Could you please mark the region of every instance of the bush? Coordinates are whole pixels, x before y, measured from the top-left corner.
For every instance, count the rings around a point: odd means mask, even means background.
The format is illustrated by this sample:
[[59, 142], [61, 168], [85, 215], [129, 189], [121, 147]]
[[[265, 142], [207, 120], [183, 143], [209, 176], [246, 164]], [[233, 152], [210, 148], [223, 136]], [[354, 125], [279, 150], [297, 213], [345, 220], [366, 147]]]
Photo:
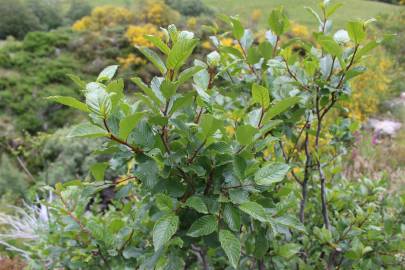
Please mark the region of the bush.
[[210, 11], [208, 7], [200, 0], [166, 0], [165, 2], [172, 8], [178, 11], [183, 15], [188, 16], [199, 16], [203, 14], [207, 13]]
[[79, 0], [72, 0], [68, 11], [66, 15], [66, 16], [69, 20], [73, 22], [78, 20], [84, 17], [89, 15], [91, 12], [91, 7], [88, 2]]
[[54, 29], [62, 25], [63, 22], [60, 10], [61, 10], [61, 6], [58, 5], [58, 1], [40, 0], [28, 0], [27, 3], [28, 8], [31, 10], [38, 19], [41, 25], [42, 30], [47, 30]]
[[40, 30], [41, 28], [40, 21], [30, 9], [24, 4], [19, 0], [2, 0], [0, 3], [0, 39], [5, 39], [8, 35], [13, 36], [17, 38], [24, 38], [25, 34], [31, 31]]
[[[111, 155], [110, 161], [92, 164], [91, 181], [72, 181], [48, 187], [56, 197], [49, 205], [50, 222], [47, 231], [41, 234], [28, 246], [32, 266], [47, 263], [48, 268], [93, 269], [296, 269], [378, 269], [388, 267], [399, 269], [404, 266], [404, 197], [386, 193], [386, 180], [372, 181], [366, 179], [347, 181], [342, 177], [341, 161], [353, 139], [352, 133], [357, 127], [350, 119], [336, 116], [331, 123], [325, 120], [332, 111], [345, 111], [342, 103], [350, 93], [349, 80], [362, 73], [361, 63], [375, 43], [366, 39], [367, 22], [350, 21], [346, 30], [334, 33], [322, 24], [320, 32], [314, 33], [314, 43], [305, 43], [302, 50], [294, 51], [295, 46], [304, 44], [297, 40], [283, 40], [291, 24], [282, 9], [272, 10], [269, 20], [270, 32], [264, 41], [255, 41], [252, 31], [245, 29], [237, 18], [224, 16], [232, 42], [228, 47], [212, 37], [218, 48], [202, 60], [191, 57], [198, 41], [190, 31], [178, 31], [173, 24], [165, 29], [166, 39], [150, 38], [157, 51], [144, 47], [138, 48], [160, 73], [147, 84], [139, 77], [131, 78], [141, 91], [133, 98], [124, 96], [122, 79], [114, 79], [118, 66], [108, 66], [91, 83], [77, 82], [84, 90], [85, 103], [70, 97], [52, 97], [56, 102], [76, 108], [87, 114], [87, 120], [71, 129], [67, 136], [82, 138], [104, 138], [98, 153]], [[332, 14], [337, 8], [328, 2], [321, 2], [322, 15]], [[107, 189], [110, 196], [103, 195]], [[319, 21], [326, 22], [327, 16]]]

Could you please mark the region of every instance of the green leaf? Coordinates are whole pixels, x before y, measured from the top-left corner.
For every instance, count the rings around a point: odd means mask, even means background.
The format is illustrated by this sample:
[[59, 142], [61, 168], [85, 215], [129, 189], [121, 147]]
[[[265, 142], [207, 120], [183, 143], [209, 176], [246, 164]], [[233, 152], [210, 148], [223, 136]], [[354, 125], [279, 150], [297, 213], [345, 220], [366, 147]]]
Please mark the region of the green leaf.
[[221, 244], [222, 249], [224, 250], [232, 267], [237, 268], [239, 263], [241, 248], [240, 240], [231, 232], [227, 230], [220, 230], [219, 235], [219, 240]]
[[281, 246], [277, 249], [277, 253], [280, 257], [281, 256], [286, 259], [290, 259], [296, 254], [300, 251], [301, 247], [300, 245], [293, 243], [289, 243]]
[[272, 163], [263, 167], [259, 170], [256, 173], [254, 179], [256, 183], [256, 184], [261, 185], [268, 186], [274, 183], [276, 183], [282, 181], [287, 173], [289, 169], [289, 165], [288, 165], [284, 163]]
[[197, 196], [192, 196], [186, 201], [185, 205], [189, 207], [194, 209], [195, 210], [200, 213], [207, 214], [208, 212], [207, 206], [206, 205], [201, 197]]
[[282, 7], [275, 9], [271, 12], [268, 22], [270, 28], [275, 35], [280, 36], [285, 33], [288, 29], [290, 24], [288, 19]]
[[85, 89], [86, 85], [86, 82], [85, 82], [79, 77], [73, 74], [67, 74], [68, 77], [78, 86], [79, 86], [80, 90], [81, 90]]
[[253, 218], [263, 222], [267, 222], [267, 217], [265, 209], [259, 204], [255, 202], [250, 201], [246, 201], [239, 206], [239, 209], [251, 216]]
[[335, 4], [330, 6], [330, 7], [327, 8], [326, 12], [326, 16], [327, 18], [334, 14], [338, 8], [342, 7], [344, 5], [341, 3], [335, 3]]
[[115, 75], [118, 68], [118, 65], [112, 65], [103, 69], [99, 75], [97, 79], [97, 82], [102, 82], [111, 80], [114, 76]]
[[223, 213], [223, 217], [225, 221], [230, 229], [236, 232], [239, 232], [240, 230], [241, 223], [241, 219], [239, 210], [230, 204], [226, 204], [224, 207]]
[[195, 74], [204, 69], [204, 67], [200, 66], [194, 66], [187, 69], [186, 69], [180, 73], [178, 80], [178, 84], [180, 85], [186, 82], [194, 76]]
[[368, 53], [378, 46], [380, 44], [376, 41], [371, 41], [364, 46], [358, 50], [355, 56], [355, 60], [361, 59], [360, 58]]
[[155, 251], [157, 251], [167, 243], [176, 232], [178, 227], [179, 222], [179, 218], [176, 216], [172, 214], [168, 214], [168, 215], [161, 217], [155, 224], [153, 230], [153, 243]]
[[138, 77], [134, 77], [130, 79], [145, 93], [149, 98], [153, 100], [156, 105], [160, 106], [162, 103], [160, 99], [156, 96], [152, 89], [147, 86], [142, 80], [142, 79]]
[[230, 17], [230, 19], [232, 23], [233, 30], [232, 32], [234, 36], [237, 40], [239, 40], [243, 37], [244, 31], [244, 29], [239, 19], [235, 17]]
[[336, 56], [340, 57], [343, 53], [343, 49], [339, 45], [332, 37], [323, 35], [321, 35], [318, 37], [318, 41], [321, 46], [324, 50], [326, 52], [332, 55], [332, 56]]
[[80, 110], [84, 112], [90, 112], [90, 111], [85, 103], [83, 103], [72, 97], [58, 96], [51, 96], [46, 98], [49, 100], [54, 101], [64, 105], [69, 106], [76, 109]]
[[189, 236], [194, 237], [198, 237], [208, 235], [212, 233], [217, 230], [218, 226], [218, 221], [215, 215], [207, 215], [203, 216], [195, 221], [191, 226], [187, 234]]
[[255, 135], [258, 131], [257, 129], [250, 125], [242, 125], [244, 126], [239, 126], [236, 131], [236, 137], [238, 142], [242, 145], [248, 145], [252, 143]]
[[119, 127], [119, 137], [125, 140], [126, 140], [128, 136], [131, 132], [137, 125], [144, 115], [146, 113], [142, 112], [137, 112], [133, 114], [125, 117], [120, 120]]
[[188, 106], [192, 103], [194, 98], [194, 94], [193, 92], [189, 92], [183, 96], [177, 98], [173, 103], [172, 107], [170, 111], [170, 114], [172, 114], [177, 111], [183, 108]]
[[206, 138], [212, 135], [221, 127], [222, 123], [222, 122], [211, 115], [209, 114], [203, 114], [201, 117], [200, 124], [201, 130], [202, 128], [202, 133], [204, 136]]
[[160, 50], [160, 51], [166, 55], [168, 55], [170, 51], [170, 49], [159, 37], [151, 35], [145, 35], [144, 37]]
[[245, 175], [245, 172], [247, 167], [246, 160], [240, 155], [235, 155], [233, 161], [233, 167], [235, 175], [241, 180], [243, 180]]
[[166, 99], [167, 100], [169, 100], [176, 92], [178, 84], [174, 82], [170, 81], [166, 79], [161, 83], [160, 88], [161, 92]]
[[359, 21], [352, 21], [348, 23], [347, 28], [347, 29], [349, 36], [354, 43], [357, 44], [361, 43], [365, 38], [366, 37], [366, 33], [365, 31], [363, 22]]
[[155, 201], [158, 208], [162, 211], [172, 211], [174, 207], [173, 199], [169, 196], [165, 194], [161, 193], [155, 195]]
[[104, 137], [109, 135], [107, 131], [93, 124], [89, 123], [81, 123], [81, 124], [74, 126], [69, 133], [67, 137], [86, 137], [91, 138]]
[[169, 54], [166, 61], [167, 68], [173, 70], [179, 70], [185, 63], [187, 59], [188, 59], [198, 42], [196, 39], [192, 39], [182, 38], [178, 40], [177, 40]]
[[266, 122], [272, 119], [276, 116], [282, 113], [299, 102], [300, 98], [295, 96], [296, 97], [290, 97], [282, 100], [276, 103], [272, 106], [270, 108], [265, 114], [264, 117], [264, 122]]
[[90, 170], [94, 178], [98, 181], [103, 181], [104, 179], [105, 172], [109, 165], [107, 165], [109, 164], [104, 162], [102, 163], [97, 163], [93, 164], [90, 168]]
[[96, 115], [102, 118], [107, 118], [107, 117], [110, 113], [112, 109], [112, 104], [111, 99], [105, 88], [105, 86], [99, 83], [93, 82], [86, 85], [86, 91], [85, 95], [86, 99], [86, 103], [91, 112], [92, 112]]
[[307, 11], [311, 13], [311, 15], [313, 15], [316, 19], [320, 25], [323, 25], [323, 21], [322, 20], [316, 11], [315, 11], [310, 7], [304, 7]]
[[257, 84], [253, 84], [252, 87], [252, 96], [253, 102], [259, 104], [262, 108], [266, 109], [269, 107], [270, 101], [269, 94], [269, 90], [265, 87], [261, 86]]
[[159, 70], [161, 74], [166, 74], [167, 70], [167, 69], [164, 63], [158, 55], [152, 50], [145, 47], [137, 47], [138, 50]]

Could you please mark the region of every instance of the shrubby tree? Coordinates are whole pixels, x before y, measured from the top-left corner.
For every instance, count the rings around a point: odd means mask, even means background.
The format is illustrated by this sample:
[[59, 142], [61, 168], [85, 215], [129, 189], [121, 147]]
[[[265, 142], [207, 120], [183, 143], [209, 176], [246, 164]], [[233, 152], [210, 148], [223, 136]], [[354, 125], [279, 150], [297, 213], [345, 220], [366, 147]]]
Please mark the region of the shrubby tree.
[[2, 0], [0, 3], [0, 39], [4, 39], [8, 36], [13, 36], [16, 38], [23, 38], [27, 32], [38, 30], [42, 28], [41, 27], [39, 20], [31, 10], [24, 4], [19, 0]]
[[[123, 79], [113, 79], [119, 66], [109, 66], [102, 71], [95, 81], [87, 83], [76, 77], [72, 77], [84, 94], [85, 103], [72, 97], [54, 96], [49, 99], [75, 108], [86, 113], [89, 120], [74, 127], [69, 133], [70, 137], [104, 138], [104, 142], [96, 154], [111, 154], [111, 161], [93, 164], [91, 172], [93, 181], [75, 180], [50, 188], [57, 198], [49, 205], [51, 221], [48, 234], [41, 235], [31, 248], [32, 267], [83, 269], [232, 269], [372, 269], [381, 268], [400, 269], [404, 256], [404, 197], [386, 195], [385, 181], [346, 181], [341, 174], [341, 160], [352, 140], [351, 133], [357, 126], [344, 117], [327, 118], [331, 111], [346, 110], [338, 103], [350, 96], [349, 80], [363, 72], [360, 62], [379, 42], [366, 40], [366, 30], [370, 21], [349, 21], [346, 30], [332, 31], [330, 17], [338, 7], [326, 1], [320, 5], [323, 16], [310, 9], [320, 24], [313, 43], [283, 39], [291, 24], [282, 9], [272, 10], [268, 22], [269, 30], [264, 41], [256, 41], [251, 30], [245, 29], [237, 17], [221, 17], [229, 26], [232, 43], [224, 46], [217, 37], [210, 37], [217, 49], [202, 60], [191, 57], [198, 41], [191, 32], [177, 30], [174, 24], [163, 30], [164, 37], [146, 36], [155, 45], [156, 50], [144, 47], [138, 48], [161, 74], [147, 83], [138, 77], [131, 78], [141, 91], [125, 97]], [[107, 188], [114, 190], [114, 197], [107, 201], [99, 194]]]

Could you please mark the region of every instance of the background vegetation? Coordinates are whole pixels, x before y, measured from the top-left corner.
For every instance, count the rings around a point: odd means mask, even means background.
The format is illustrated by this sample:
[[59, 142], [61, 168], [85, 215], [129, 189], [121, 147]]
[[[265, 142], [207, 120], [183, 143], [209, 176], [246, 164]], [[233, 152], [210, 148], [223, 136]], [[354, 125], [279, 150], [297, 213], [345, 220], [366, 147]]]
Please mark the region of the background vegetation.
[[[80, 99], [81, 90], [76, 83], [93, 80], [106, 65], [120, 64], [118, 76], [123, 79], [124, 92], [129, 97], [140, 89], [129, 79], [136, 74], [146, 81], [150, 81], [157, 73], [156, 69], [134, 46], [154, 47], [152, 43], [143, 37], [146, 33], [163, 37], [160, 28], [175, 22], [179, 29], [191, 29], [201, 40], [201, 46], [195, 51], [196, 58], [203, 59], [204, 55], [215, 48], [210, 36], [217, 35], [221, 43], [237, 47], [229, 34], [221, 32], [226, 24], [215, 18], [222, 13], [232, 15], [239, 14], [243, 25], [256, 30], [255, 38], [262, 41], [265, 36], [264, 30], [267, 26], [268, 14], [272, 9], [281, 5], [293, 22], [287, 34], [288, 38], [299, 37], [313, 43], [312, 32], [317, 30], [318, 24], [312, 14], [304, 9], [304, 5], [312, 7], [319, 12], [318, 1], [264, 1], [256, 0], [248, 1], [174, 0], [158, 1], [138, 0], [134, 1], [126, 0], [113, 1], [95, 0], [84, 1], [1, 0], [0, 7], [0, 196], [2, 201], [0, 211], [10, 212], [4, 206], [8, 204], [23, 205], [23, 201], [34, 203], [36, 198], [46, 196], [44, 192], [38, 193], [44, 186], [76, 179], [90, 179], [92, 165], [106, 160], [106, 156], [95, 157], [90, 155], [100, 145], [97, 140], [91, 139], [84, 141], [69, 139], [64, 136], [73, 124], [82, 120], [83, 115], [65, 106], [51, 102], [45, 97], [54, 96], [70, 96]], [[392, 33], [397, 34], [395, 38], [387, 38], [366, 61], [367, 71], [352, 81], [353, 96], [341, 104], [349, 108], [344, 115], [358, 122], [363, 127], [355, 134], [354, 147], [344, 155], [343, 175], [351, 181], [368, 178], [391, 191], [399, 192], [404, 188], [405, 160], [404, 101], [399, 98], [405, 87], [403, 79], [404, 75], [405, 52], [404, 48], [405, 12], [401, 1], [380, 1], [346, 0], [338, 13], [331, 16], [335, 30], [345, 27], [348, 20], [378, 18], [370, 28], [371, 39]], [[397, 120], [403, 126], [393, 136], [374, 132], [367, 123], [369, 118]], [[16, 256], [4, 249], [0, 258]], [[359, 184], [358, 188], [371, 187], [367, 184]]]

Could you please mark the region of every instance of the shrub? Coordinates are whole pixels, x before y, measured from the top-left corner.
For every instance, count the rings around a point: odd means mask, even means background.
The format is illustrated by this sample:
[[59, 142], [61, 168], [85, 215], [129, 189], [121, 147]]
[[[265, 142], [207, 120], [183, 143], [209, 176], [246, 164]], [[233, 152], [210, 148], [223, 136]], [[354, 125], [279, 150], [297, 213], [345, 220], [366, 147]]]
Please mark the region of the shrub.
[[86, 16], [75, 22], [72, 27], [74, 30], [81, 31], [87, 30], [94, 31], [99, 31], [108, 28], [115, 27], [121, 25], [129, 24], [134, 18], [134, 14], [127, 9], [123, 7], [119, 7], [111, 5], [107, 5], [94, 8], [89, 16]]
[[[386, 193], [384, 181], [359, 180], [349, 182], [342, 178], [340, 161], [353, 139], [351, 133], [357, 128], [349, 119], [336, 117], [331, 124], [324, 120], [350, 93], [349, 80], [362, 72], [361, 61], [377, 43], [365, 39], [368, 22], [353, 21], [335, 37], [326, 24], [328, 17], [321, 17], [320, 31], [314, 34], [314, 43], [304, 43], [304, 52], [296, 52], [292, 49], [302, 41], [280, 39], [288, 31], [290, 22], [281, 8], [271, 11], [267, 40], [255, 42], [252, 31], [244, 28], [238, 18], [225, 16], [233, 42], [231, 46], [223, 45], [213, 36], [217, 50], [209, 53], [204, 61], [191, 57], [198, 41], [190, 31], [179, 31], [171, 24], [165, 31], [167, 39], [151, 38], [159, 53], [144, 46], [139, 49], [160, 73], [147, 84], [138, 77], [132, 79], [141, 91], [133, 98], [124, 96], [122, 79], [114, 79], [118, 66], [109, 66], [102, 71], [95, 81], [86, 84], [78, 82], [84, 89], [85, 103], [70, 97], [52, 97], [56, 102], [73, 107], [88, 114], [87, 120], [71, 129], [68, 136], [83, 138], [104, 138], [100, 153], [112, 155], [110, 161], [92, 165], [92, 181], [74, 181], [55, 185], [53, 192], [57, 197], [50, 205], [51, 222], [48, 233], [41, 234], [32, 247], [32, 260], [39, 264], [45, 259], [52, 262], [51, 268], [88, 269], [227, 269], [232, 267], [239, 269], [378, 269], [388, 266], [398, 270], [403, 264], [405, 242], [403, 238], [404, 198]], [[321, 4], [322, 14], [332, 14], [337, 8], [327, 1]], [[106, 208], [100, 191], [106, 189], [113, 193]]]
[[60, 10], [62, 8], [58, 5], [58, 1], [38, 0], [28, 0], [27, 3], [28, 8], [32, 11], [39, 21], [43, 30], [48, 30], [56, 28], [62, 25], [63, 22]]
[[165, 2], [172, 8], [178, 11], [183, 15], [188, 16], [199, 16], [210, 11], [208, 7], [200, 0], [166, 0]]
[[79, 0], [73, 0], [70, 2], [70, 6], [66, 16], [69, 20], [73, 22], [78, 20], [84, 17], [89, 15], [91, 12], [91, 7], [88, 2]]
[[40, 22], [33, 12], [24, 4], [19, 0], [2, 0], [0, 3], [0, 39], [5, 39], [8, 35], [13, 36], [17, 38], [24, 38], [25, 34], [31, 31], [40, 30], [41, 28]]

